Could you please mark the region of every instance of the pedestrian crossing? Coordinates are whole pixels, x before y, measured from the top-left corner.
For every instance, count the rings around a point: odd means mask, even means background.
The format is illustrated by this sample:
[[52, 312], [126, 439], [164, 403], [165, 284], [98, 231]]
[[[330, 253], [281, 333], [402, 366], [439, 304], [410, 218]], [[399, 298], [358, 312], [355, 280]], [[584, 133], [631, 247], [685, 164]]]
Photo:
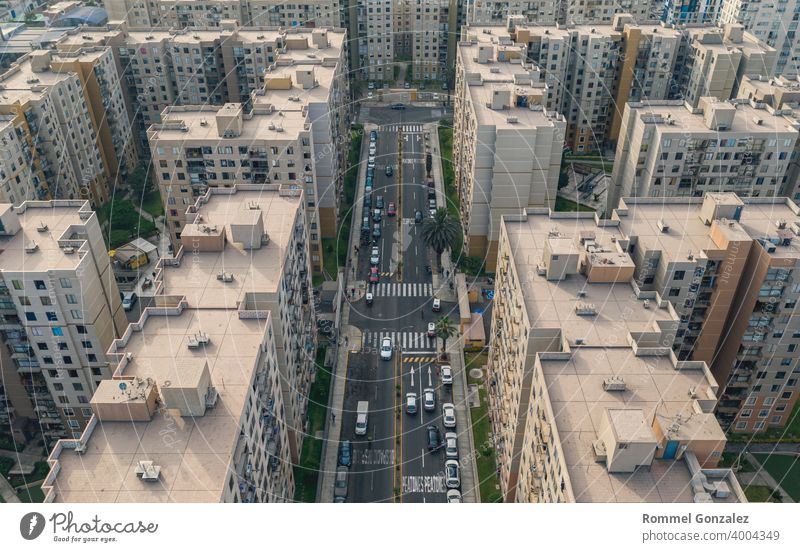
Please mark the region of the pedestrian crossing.
[[423, 125], [416, 124], [392, 124], [388, 125], [380, 126], [380, 130], [390, 132], [396, 132], [401, 131], [405, 133], [418, 133], [423, 132], [424, 128]]
[[435, 340], [428, 337], [426, 332], [405, 332], [393, 331], [377, 332], [365, 331], [363, 334], [363, 346], [366, 348], [373, 348], [378, 349], [383, 338], [387, 337], [391, 338], [394, 346], [399, 347], [403, 350], [419, 351], [424, 350], [428, 350], [435, 351]]
[[369, 291], [373, 293], [375, 297], [429, 297], [433, 295], [432, 287], [432, 283], [381, 283], [370, 285]]

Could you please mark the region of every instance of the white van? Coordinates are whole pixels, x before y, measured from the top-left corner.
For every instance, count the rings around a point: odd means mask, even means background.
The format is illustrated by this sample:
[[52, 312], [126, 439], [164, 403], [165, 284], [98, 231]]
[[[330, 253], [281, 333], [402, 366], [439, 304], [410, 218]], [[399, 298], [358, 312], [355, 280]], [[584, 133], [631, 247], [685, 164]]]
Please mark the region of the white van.
[[368, 405], [369, 405], [368, 401], [359, 401], [357, 405], [357, 415], [355, 427], [355, 434], [360, 436], [366, 434], [367, 430]]

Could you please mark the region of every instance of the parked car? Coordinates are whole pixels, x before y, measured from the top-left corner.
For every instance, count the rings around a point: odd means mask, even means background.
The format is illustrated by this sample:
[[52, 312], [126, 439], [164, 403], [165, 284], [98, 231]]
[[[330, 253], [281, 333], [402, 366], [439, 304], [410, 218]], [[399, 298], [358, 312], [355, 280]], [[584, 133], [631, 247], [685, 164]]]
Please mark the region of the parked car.
[[370, 217], [366, 216], [362, 218], [362, 222], [361, 231], [363, 232], [367, 232], [367, 234], [370, 230], [370, 223], [369, 218]]
[[434, 199], [436, 199], [436, 193], [435, 188], [428, 188], [428, 193], [427, 191], [428, 198], [429, 200]]
[[371, 267], [370, 271], [369, 280], [370, 283], [378, 283], [380, 279], [379, 272], [377, 267]]
[[377, 131], [373, 130], [371, 131], [370, 132], [370, 140], [373, 141], [377, 140]]
[[404, 84], [404, 89], [410, 89], [410, 83], [406, 82]]
[[446, 487], [449, 489], [455, 489], [460, 487], [459, 466], [458, 462], [454, 460], [447, 460], [445, 463], [445, 477]]
[[368, 99], [372, 99], [373, 98], [373, 94], [370, 90], [367, 95]]
[[340, 443], [339, 450], [338, 461], [339, 465], [350, 467], [351, 466], [352, 460], [352, 446], [350, 440], [345, 440]]
[[426, 388], [423, 392], [423, 406], [426, 411], [431, 411], [435, 410], [435, 393], [433, 388]]
[[416, 399], [416, 395], [413, 393], [406, 393], [406, 412], [411, 415], [415, 414], [417, 410]]
[[433, 312], [440, 312], [441, 308], [441, 300], [438, 298], [434, 298], [433, 301], [432, 308]]
[[381, 341], [381, 360], [392, 360], [392, 351], [393, 347], [392, 342], [392, 337], [384, 337]]
[[380, 260], [380, 254], [379, 249], [376, 245], [376, 247], [373, 247], [371, 251], [370, 262], [372, 266], [376, 266], [379, 264]]
[[379, 238], [381, 235], [381, 228], [379, 223], [375, 223], [373, 226], [373, 231], [372, 233], [375, 238]]
[[138, 295], [134, 292], [129, 292], [124, 294], [122, 301], [122, 306], [125, 311], [130, 311], [138, 300]]
[[375, 145], [372, 143], [370, 143], [369, 149], [368, 151], [369, 155], [376, 155], [376, 145]]
[[370, 191], [369, 193], [365, 193], [364, 198], [364, 207], [368, 209], [371, 208], [372, 204], [372, 195]]
[[422, 211], [418, 210], [415, 213], [415, 223], [421, 223], [423, 220], [423, 215]]
[[373, 82], [369, 82], [368, 85], [368, 90], [374, 90], [375, 88], [375, 84]]
[[394, 202], [389, 202], [387, 209], [387, 216], [395, 216], [396, 214], [396, 206]]
[[334, 488], [334, 497], [339, 498], [346, 498], [348, 493], [348, 481], [349, 469], [344, 466], [339, 466], [336, 472]]
[[374, 178], [374, 167], [368, 167], [367, 172], [367, 178]]
[[437, 206], [436, 204], [436, 200], [434, 199], [429, 199], [429, 209], [435, 210]]
[[427, 337], [432, 338], [436, 337], [436, 330], [435, 323], [431, 322], [427, 324]]
[[443, 425], [447, 428], [452, 428], [456, 427], [455, 409], [453, 403], [446, 403], [442, 405], [443, 419]]
[[430, 425], [426, 427], [427, 441], [427, 447], [429, 451], [437, 451], [440, 447], [440, 435], [438, 427], [434, 425]]
[[391, 105], [391, 109], [396, 110], [403, 110], [407, 107], [402, 103], [395, 103]]
[[443, 365], [440, 369], [441, 377], [441, 381], [443, 385], [452, 385], [453, 379], [452, 370], [450, 365]]
[[391, 177], [393, 174], [393, 168], [391, 165], [387, 165], [385, 168], [385, 174], [387, 177]]
[[448, 503], [462, 503], [462, 496], [459, 490], [455, 489], [449, 489], [446, 495]]
[[384, 200], [383, 196], [378, 195], [376, 198], [376, 208], [381, 209], [385, 208], [384, 207]]
[[445, 454], [447, 458], [451, 458], [458, 459], [457, 434], [454, 432], [446, 432], [445, 435], [444, 442]]
[[432, 218], [434, 218], [436, 214], [436, 209], [429, 209], [429, 216]]

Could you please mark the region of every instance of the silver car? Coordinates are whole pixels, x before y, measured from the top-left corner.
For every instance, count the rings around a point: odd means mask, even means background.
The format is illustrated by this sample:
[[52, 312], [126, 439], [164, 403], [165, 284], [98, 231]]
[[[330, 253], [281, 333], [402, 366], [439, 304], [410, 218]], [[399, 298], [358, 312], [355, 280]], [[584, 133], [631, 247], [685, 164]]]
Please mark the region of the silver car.
[[435, 410], [435, 394], [434, 389], [430, 388], [426, 388], [423, 392], [423, 406], [426, 411], [431, 411]]
[[456, 428], [456, 422], [455, 409], [453, 403], [445, 403], [442, 405], [443, 421], [443, 425], [447, 428]]
[[458, 457], [457, 434], [454, 432], [446, 432], [444, 442], [445, 454], [447, 458], [457, 459]]
[[447, 460], [445, 463], [445, 481], [447, 489], [456, 489], [460, 486], [459, 465], [457, 461], [453, 460]]
[[348, 477], [349, 471], [347, 467], [343, 466], [337, 468], [334, 486], [334, 497], [339, 498], [346, 498], [348, 493]]

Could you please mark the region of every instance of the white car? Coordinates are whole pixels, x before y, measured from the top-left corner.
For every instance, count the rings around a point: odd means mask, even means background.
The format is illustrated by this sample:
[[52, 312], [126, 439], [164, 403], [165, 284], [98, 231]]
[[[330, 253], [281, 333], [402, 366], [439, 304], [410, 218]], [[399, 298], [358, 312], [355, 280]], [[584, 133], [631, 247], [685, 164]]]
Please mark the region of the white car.
[[371, 143], [369, 147], [369, 155], [373, 155], [373, 157], [376, 153], [376, 146], [373, 144], [375, 143]]
[[436, 330], [435, 323], [430, 322], [432, 323], [428, 323], [427, 328], [427, 337], [432, 338], [436, 337]]
[[411, 415], [415, 414], [417, 410], [416, 399], [416, 395], [413, 393], [408, 393], [406, 396], [406, 412]]
[[372, 92], [368, 92], [368, 99], [372, 99], [373, 98], [373, 94]]
[[462, 496], [459, 490], [455, 489], [449, 489], [446, 495], [448, 503], [462, 503]]
[[454, 460], [447, 460], [445, 463], [445, 477], [446, 487], [449, 489], [456, 489], [460, 487], [459, 466], [458, 462]]
[[444, 445], [446, 457], [456, 459], [458, 458], [457, 435], [454, 431], [445, 433]]
[[443, 425], [447, 428], [456, 428], [456, 422], [455, 409], [453, 403], [445, 403], [442, 405], [443, 421]]
[[441, 381], [443, 385], [452, 385], [453, 381], [452, 370], [450, 365], [443, 365], [440, 370], [441, 372]]
[[371, 251], [370, 262], [372, 266], [377, 266], [379, 263], [380, 259], [379, 248], [377, 247], [373, 247]]
[[386, 337], [382, 340], [381, 345], [380, 352], [380, 356], [382, 360], [391, 360], [393, 351], [393, 344], [391, 338]]
[[435, 312], [439, 312], [441, 309], [441, 301], [438, 297], [433, 299], [432, 307], [432, 311]]
[[376, 159], [374, 154], [372, 154], [368, 156], [368, 164], [370, 164], [374, 165]]
[[435, 391], [431, 388], [426, 388], [423, 392], [423, 406], [426, 411], [431, 411], [435, 410]]

